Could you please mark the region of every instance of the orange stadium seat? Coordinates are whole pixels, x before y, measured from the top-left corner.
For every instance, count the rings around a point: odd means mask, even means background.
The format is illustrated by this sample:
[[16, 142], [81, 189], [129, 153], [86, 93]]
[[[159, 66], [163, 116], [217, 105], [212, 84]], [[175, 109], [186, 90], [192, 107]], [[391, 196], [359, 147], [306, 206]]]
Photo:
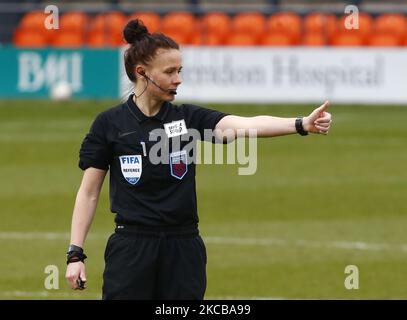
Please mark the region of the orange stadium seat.
[[97, 48], [102, 48], [110, 45], [108, 37], [107, 39], [108, 33], [103, 30], [91, 30], [93, 31], [88, 34], [87, 43], [88, 47]]
[[54, 38], [52, 42], [52, 45], [56, 47], [67, 48], [77, 48], [81, 47], [84, 43], [83, 34], [81, 31], [63, 31], [61, 30]]
[[232, 20], [232, 33], [244, 33], [252, 35], [254, 37], [258, 37], [265, 33], [266, 25], [266, 19], [263, 14], [255, 12], [249, 12], [245, 13], [240, 13], [235, 16]]
[[357, 33], [347, 32], [339, 32], [332, 35], [331, 38], [330, 44], [334, 46], [344, 46], [348, 47], [353, 46], [360, 46], [364, 45], [364, 37], [361, 35]]
[[37, 30], [21, 29], [17, 29], [14, 34], [13, 40], [13, 44], [18, 47], [22, 47], [39, 48], [44, 47], [48, 45], [47, 38], [44, 34], [43, 32]]
[[374, 26], [374, 31], [377, 33], [389, 33], [396, 34], [400, 36], [404, 36], [407, 32], [407, 18], [402, 14], [383, 14], [375, 19]]
[[123, 29], [127, 21], [127, 17], [123, 13], [119, 12], [111, 12], [104, 14], [100, 14], [94, 17], [90, 25], [87, 40], [87, 45], [91, 47], [118, 46], [126, 44], [123, 38]]
[[235, 46], [253, 46], [258, 44], [257, 37], [253, 37], [253, 35], [246, 33], [233, 33], [231, 34], [230, 34], [226, 41], [227, 46], [228, 45]]
[[[19, 24], [18, 29], [27, 32], [36, 31], [46, 38], [46, 42], [51, 42], [58, 29], [46, 29], [45, 24], [46, 19], [48, 15], [41, 11], [34, 11], [28, 13], [24, 15]], [[37, 38], [39, 36], [34, 36]]]
[[306, 32], [302, 37], [302, 44], [306, 46], [324, 46], [328, 43], [326, 35], [319, 32]]
[[194, 32], [190, 38], [189, 40], [189, 44], [198, 46], [200, 45], [204, 45], [204, 37], [202, 33], [200, 32]]
[[268, 18], [267, 23], [267, 28], [269, 32], [276, 33], [280, 33], [278, 34], [284, 33], [288, 34], [292, 39], [294, 43], [298, 44], [300, 41], [302, 29], [302, 22], [301, 18], [298, 14], [294, 13], [286, 12], [281, 12], [273, 15]]
[[86, 42], [89, 47], [95, 48], [110, 47], [114, 47], [121, 46], [126, 44], [123, 38], [123, 37], [122, 33], [114, 32], [106, 32], [102, 30], [99, 30], [88, 33], [87, 39], [87, 42]]
[[287, 32], [271, 32], [273, 33], [268, 33], [264, 35], [260, 38], [260, 42], [262, 45], [269, 46], [289, 46], [294, 45], [295, 42], [296, 44], [296, 39], [294, 39], [291, 35], [286, 33]]
[[158, 32], [160, 30], [161, 26], [161, 20], [160, 16], [156, 13], [152, 12], [136, 12], [138, 13], [134, 13], [130, 16], [128, 20], [139, 19], [141, 20], [148, 29], [150, 33]]
[[40, 30], [44, 29], [44, 23], [47, 16], [43, 11], [34, 11], [28, 13], [24, 15], [19, 24], [20, 29], [21, 28], [25, 28], [33, 30], [34, 29]]
[[196, 19], [194, 15], [188, 12], [171, 12], [164, 16], [162, 20], [161, 27], [161, 31], [165, 34], [183, 34], [186, 39], [192, 36], [193, 33], [197, 31], [198, 24]]
[[165, 31], [165, 35], [171, 38], [180, 45], [184, 45], [190, 43], [191, 39], [193, 34], [187, 34], [182, 31], [174, 30], [170, 30], [166, 32]]
[[316, 33], [318, 32], [330, 36], [336, 31], [337, 27], [337, 21], [335, 15], [331, 14], [325, 14], [316, 12], [309, 14], [304, 18], [303, 23], [304, 28], [305, 32], [309, 32]]
[[103, 30], [104, 31], [115, 31], [120, 30], [121, 33], [126, 23], [127, 17], [122, 13], [113, 11], [105, 14], [99, 14], [94, 17], [91, 22], [90, 26], [90, 30], [95, 31]]
[[368, 44], [369, 46], [388, 47], [394, 47], [402, 45], [402, 39], [399, 35], [395, 34], [383, 33], [373, 33], [368, 40]]
[[192, 36], [189, 42], [189, 44], [194, 45], [215, 46], [219, 46], [224, 44], [225, 42], [225, 37], [222, 35], [218, 33], [208, 32], [195, 32]]
[[48, 43], [52, 43], [54, 38], [58, 36], [58, 35], [61, 31], [61, 29], [53, 29], [47, 30], [49, 29], [44, 29], [42, 32], [45, 37], [46, 35], [47, 41]]
[[74, 12], [68, 12], [62, 15], [62, 16], [60, 20], [60, 30], [65, 32], [70, 31], [83, 32], [87, 32], [89, 20], [88, 15], [82, 12], [78, 12], [72, 11]]
[[230, 31], [231, 27], [231, 19], [227, 14], [219, 12], [210, 12], [212, 13], [208, 13], [203, 17], [202, 22], [202, 31], [204, 32], [212, 35], [217, 34], [221, 36], [221, 37], [225, 37]]

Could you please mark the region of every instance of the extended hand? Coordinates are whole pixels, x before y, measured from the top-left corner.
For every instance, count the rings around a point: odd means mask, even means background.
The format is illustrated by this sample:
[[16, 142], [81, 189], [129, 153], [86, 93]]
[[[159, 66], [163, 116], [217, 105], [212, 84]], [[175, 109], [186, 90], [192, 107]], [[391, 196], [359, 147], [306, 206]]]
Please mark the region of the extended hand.
[[317, 108], [308, 116], [303, 118], [303, 126], [305, 130], [311, 133], [319, 133], [324, 135], [328, 134], [332, 121], [332, 117], [330, 113], [326, 112], [330, 101], [325, 101], [321, 106]]

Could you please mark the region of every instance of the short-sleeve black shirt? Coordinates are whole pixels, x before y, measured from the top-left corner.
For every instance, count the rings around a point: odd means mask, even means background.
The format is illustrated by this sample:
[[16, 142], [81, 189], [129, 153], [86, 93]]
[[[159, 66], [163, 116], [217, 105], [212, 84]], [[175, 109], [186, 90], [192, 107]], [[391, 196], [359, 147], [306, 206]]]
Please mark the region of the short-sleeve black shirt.
[[[145, 116], [134, 102], [132, 94], [126, 102], [101, 113], [95, 119], [81, 146], [80, 153], [79, 167], [83, 170], [92, 167], [110, 171], [110, 207], [112, 212], [116, 214], [116, 222], [136, 224], [146, 226], [180, 226], [198, 224], [198, 219], [196, 197], [195, 174], [195, 163], [183, 164], [179, 167], [173, 165], [178, 161], [155, 164], [149, 160], [149, 152], [156, 142], [151, 140], [151, 132], [155, 129], [164, 129], [164, 125], [175, 121], [184, 120], [187, 128], [192, 128], [199, 131], [199, 139], [204, 140], [204, 129], [213, 130], [221, 118], [228, 114], [193, 105], [185, 104], [177, 106], [165, 101], [158, 113], [152, 117]], [[169, 152], [172, 154], [182, 150], [189, 141], [181, 142], [179, 150], [171, 150], [170, 138], [168, 138]], [[128, 171], [137, 170], [136, 179], [132, 179]]]

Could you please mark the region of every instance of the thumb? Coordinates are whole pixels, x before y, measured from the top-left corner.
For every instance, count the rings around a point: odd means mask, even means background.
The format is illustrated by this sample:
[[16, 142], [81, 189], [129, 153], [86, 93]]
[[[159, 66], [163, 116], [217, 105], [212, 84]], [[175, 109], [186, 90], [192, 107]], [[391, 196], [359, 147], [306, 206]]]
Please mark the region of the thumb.
[[324, 115], [323, 114], [327, 109], [329, 105], [329, 101], [327, 99], [320, 107], [315, 110], [319, 112], [316, 113], [320, 116]]
[[313, 121], [319, 118], [320, 117], [322, 117], [325, 111], [328, 107], [329, 105], [329, 101], [327, 100], [319, 107], [314, 110], [310, 115], [310, 117]]

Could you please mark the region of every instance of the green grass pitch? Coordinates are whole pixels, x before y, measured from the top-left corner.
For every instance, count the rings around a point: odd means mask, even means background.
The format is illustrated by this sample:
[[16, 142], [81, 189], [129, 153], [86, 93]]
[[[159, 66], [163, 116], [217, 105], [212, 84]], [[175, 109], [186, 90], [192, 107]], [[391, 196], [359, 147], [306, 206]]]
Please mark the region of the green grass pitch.
[[[400, 106], [347, 106], [332, 104], [329, 109], [335, 121], [329, 135], [303, 137], [296, 135], [258, 140], [257, 173], [250, 176], [238, 176], [238, 165], [199, 165], [197, 171], [197, 186], [201, 233], [206, 242], [208, 254], [208, 276], [207, 299], [257, 299], [261, 298], [306, 299], [407, 299], [407, 261], [407, 169], [407, 108]], [[65, 280], [65, 252], [68, 244], [72, 209], [82, 173], [77, 166], [80, 143], [97, 113], [113, 105], [116, 101], [90, 101], [54, 103], [47, 101], [0, 101], [0, 203], [0, 241], [2, 248], [0, 268], [0, 299], [98, 299], [101, 295], [104, 247], [113, 229], [113, 217], [108, 208], [108, 183], [104, 185], [96, 216], [86, 243], [88, 288], [82, 292], [70, 290]], [[213, 108], [235, 114], [248, 116], [262, 114], [293, 117], [311, 112], [314, 105], [207, 105]], [[47, 265], [56, 265], [59, 270], [59, 290], [45, 290], [44, 283], [47, 274], [43, 271]], [[349, 290], [344, 287], [346, 265], [356, 265], [359, 270], [359, 289]]]

